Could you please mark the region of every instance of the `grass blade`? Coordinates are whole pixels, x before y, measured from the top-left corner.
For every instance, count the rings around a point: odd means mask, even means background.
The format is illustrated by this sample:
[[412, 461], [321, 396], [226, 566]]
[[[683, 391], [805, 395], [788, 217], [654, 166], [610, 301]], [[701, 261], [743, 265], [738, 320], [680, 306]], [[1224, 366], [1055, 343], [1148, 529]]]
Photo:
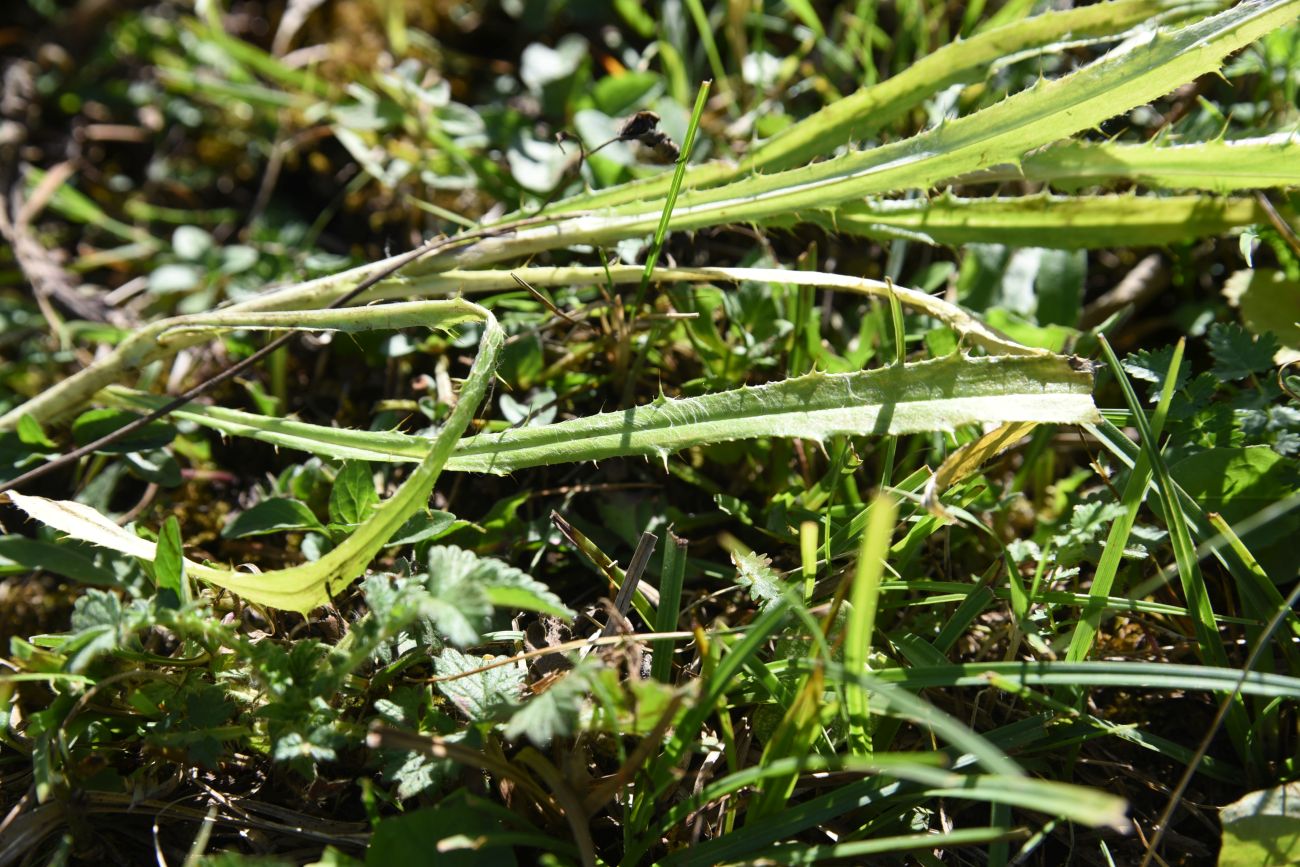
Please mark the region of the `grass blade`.
[[[843, 663], [849, 672], [870, 672], [869, 659], [881, 581], [898, 512], [896, 504], [891, 495], [883, 492], [874, 499], [865, 531], [862, 538], [850, 592], [851, 606], [846, 624]], [[869, 722], [869, 703], [868, 692], [859, 681], [847, 681], [845, 687], [849, 718], [848, 746], [855, 755], [870, 756], [872, 749]]]
[[[680, 604], [687, 557], [687, 544], [685, 540], [677, 537], [669, 530], [667, 534], [659, 592], [660, 598], [656, 610], [654, 627], [656, 632], [666, 633], [675, 631], [680, 614]], [[661, 640], [652, 643], [652, 677], [663, 683], [672, 683], [673, 641]]]
[[[1143, 450], [1124, 489], [1121, 500], [1126, 512], [1114, 521], [1108, 534], [1089, 593], [1090, 597], [1101, 599], [1109, 596], [1140, 506], [1144, 500], [1151, 478], [1151, 468], [1148, 450]], [[1091, 649], [1102, 615], [1101, 607], [1090, 604], [1081, 614], [1066, 654], [1066, 661], [1077, 662], [1086, 659]], [[1160, 436], [1176, 384], [1186, 342], [1181, 339], [1176, 346], [1156, 409], [1151, 420], [1150, 433], [1155, 438]]]

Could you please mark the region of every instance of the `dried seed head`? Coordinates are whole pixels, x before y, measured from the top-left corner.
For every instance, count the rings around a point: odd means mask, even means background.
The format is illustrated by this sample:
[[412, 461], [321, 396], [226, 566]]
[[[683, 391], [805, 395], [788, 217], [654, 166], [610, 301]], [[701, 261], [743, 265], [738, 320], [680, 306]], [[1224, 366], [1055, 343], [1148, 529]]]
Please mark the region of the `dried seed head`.
[[658, 134], [658, 127], [661, 120], [660, 116], [652, 111], [639, 111], [624, 122], [618, 133], [618, 138], [622, 140], [638, 140], [648, 135]]

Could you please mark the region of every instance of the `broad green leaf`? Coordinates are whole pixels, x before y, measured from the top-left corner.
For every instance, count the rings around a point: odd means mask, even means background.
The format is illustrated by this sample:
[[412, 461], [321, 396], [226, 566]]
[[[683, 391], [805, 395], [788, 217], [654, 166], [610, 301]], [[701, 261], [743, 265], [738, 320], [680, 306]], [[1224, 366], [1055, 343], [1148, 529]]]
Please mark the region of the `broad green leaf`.
[[441, 802], [437, 805], [386, 818], [375, 826], [366, 855], [366, 867], [387, 867], [391, 865], [454, 867], [512, 867], [518, 863], [513, 846], [515, 841], [510, 837], [498, 842], [505, 829], [489, 812], [467, 805], [462, 798], [460, 803]]
[[16, 536], [0, 536], [0, 573], [7, 572], [15, 566], [19, 567], [19, 571], [44, 571], [59, 575], [75, 582], [98, 586], [109, 587], [117, 586], [121, 582], [113, 572], [97, 564], [90, 555], [69, 544], [59, 544]]
[[1225, 381], [1236, 381], [1267, 370], [1273, 367], [1273, 357], [1278, 348], [1278, 342], [1271, 332], [1255, 335], [1248, 334], [1240, 325], [1216, 323], [1210, 327], [1207, 339], [1214, 362], [1213, 373]]
[[1223, 834], [1218, 867], [1280, 867], [1300, 862], [1300, 783], [1293, 783], [1253, 792], [1222, 808], [1220, 814]]
[[179, 521], [173, 514], [164, 523], [159, 535], [159, 540], [154, 561], [154, 576], [158, 589], [159, 600], [167, 607], [176, 607], [188, 601], [184, 586], [185, 581], [183, 552]]
[[[1140, 349], [1126, 356], [1122, 363], [1125, 371], [1131, 378], [1153, 383], [1149, 390], [1149, 400], [1153, 403], [1157, 400], [1166, 382], [1175, 353], [1174, 346], [1165, 346], [1153, 351]], [[1171, 387], [1176, 391], [1181, 390], [1191, 378], [1191, 371], [1189, 365], [1180, 365], [1175, 381]]]
[[437, 538], [459, 527], [468, 526], [468, 522], [458, 520], [452, 513], [436, 510], [425, 512], [417, 512], [385, 543], [387, 547], [416, 544]]
[[525, 737], [539, 747], [547, 747], [555, 737], [565, 737], [575, 732], [587, 691], [587, 678], [584, 669], [579, 667], [566, 674], [544, 691], [528, 699], [521, 709], [514, 713], [505, 727], [505, 736], [515, 740]]
[[379, 501], [371, 471], [367, 463], [360, 461], [346, 461], [335, 478], [329, 501], [330, 520], [335, 523], [347, 525], [359, 524], [368, 518]]
[[131, 468], [133, 472], [145, 480], [167, 488], [179, 487], [183, 480], [180, 467], [176, 460], [165, 449], [150, 449], [146, 451], [130, 452], [123, 456], [124, 463]]
[[[1178, 483], [1205, 511], [1219, 513], [1231, 526], [1249, 518], [1259, 511], [1292, 495], [1300, 485], [1300, 480], [1292, 463], [1266, 445], [1240, 448], [1212, 448], [1192, 455], [1170, 466], [1169, 471]], [[1246, 537], [1252, 549], [1261, 549], [1300, 530], [1300, 515], [1291, 513], [1260, 527]]]
[[479, 642], [492, 614], [492, 607], [482, 587], [471, 583], [440, 581], [423, 573], [410, 576], [370, 575], [361, 584], [368, 607], [385, 633], [395, 637], [404, 634], [419, 644], [435, 648], [447, 642], [463, 647]]
[[1239, 308], [1243, 323], [1251, 333], [1258, 335], [1268, 331], [1276, 335], [1284, 348], [1274, 355], [1274, 363], [1280, 363], [1287, 358], [1300, 357], [1300, 281], [1289, 280], [1284, 272], [1274, 269], [1253, 269], [1235, 272], [1226, 282], [1223, 292], [1230, 304]]
[[56, 444], [47, 437], [38, 421], [29, 415], [23, 415], [19, 419], [15, 429], [20, 441], [27, 446], [48, 450], [56, 448]]
[[[72, 425], [73, 437], [78, 446], [83, 446], [104, 436], [134, 421], [139, 417], [135, 414], [112, 409], [94, 409], [81, 414]], [[175, 428], [166, 422], [159, 420], [149, 423], [144, 427], [105, 447], [104, 453], [120, 454], [144, 450], [161, 448], [171, 443], [176, 434]]]
[[117, 595], [113, 592], [91, 588], [74, 603], [70, 621], [71, 634], [59, 650], [70, 658], [67, 668], [70, 672], [79, 673], [85, 670], [96, 658], [121, 646], [128, 633], [136, 627], [140, 609], [124, 607]]
[[495, 559], [479, 557], [472, 552], [453, 546], [436, 546], [430, 549], [427, 562], [431, 586], [449, 588], [461, 585], [471, 585], [482, 590], [493, 605], [518, 610], [531, 610], [566, 618], [575, 614], [553, 593], [543, 584], [522, 571]]
[[324, 533], [325, 529], [306, 503], [290, 498], [276, 497], [263, 500], [240, 514], [222, 529], [223, 538], [240, 538], [279, 532], [304, 531], [314, 531]]

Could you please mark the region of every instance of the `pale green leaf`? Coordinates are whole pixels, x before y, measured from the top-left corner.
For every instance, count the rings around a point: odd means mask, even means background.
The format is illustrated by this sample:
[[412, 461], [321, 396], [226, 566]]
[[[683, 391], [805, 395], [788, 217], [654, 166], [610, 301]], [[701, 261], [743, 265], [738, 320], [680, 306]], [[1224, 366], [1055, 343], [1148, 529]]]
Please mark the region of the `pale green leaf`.
[[436, 686], [466, 717], [475, 722], [494, 721], [517, 704], [523, 681], [523, 670], [517, 665], [504, 665], [469, 674], [464, 674], [492, 662], [493, 658], [468, 655], [449, 647], [434, 659], [438, 677], [464, 675], [453, 679], [436, 681]]

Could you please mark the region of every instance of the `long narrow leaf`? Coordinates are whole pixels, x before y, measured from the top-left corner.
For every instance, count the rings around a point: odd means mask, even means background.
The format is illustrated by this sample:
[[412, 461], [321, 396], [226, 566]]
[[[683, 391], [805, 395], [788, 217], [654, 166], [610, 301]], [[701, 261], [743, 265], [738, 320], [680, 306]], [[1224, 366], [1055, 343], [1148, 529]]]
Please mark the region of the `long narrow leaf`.
[[961, 198], [947, 193], [934, 199], [872, 200], [849, 203], [830, 211], [802, 212], [767, 221], [770, 226], [812, 222], [832, 231], [883, 239], [899, 238], [953, 246], [977, 242], [1062, 249], [1086, 249], [1129, 245], [1136, 236], [1151, 245], [1170, 244], [1222, 234], [1231, 230], [1267, 221], [1263, 207], [1253, 198], [1216, 198], [1195, 195], [1167, 196], [1110, 195], [1070, 197], [1047, 195], [1012, 197]]
[[[1006, 356], [979, 358], [953, 357], [852, 374], [813, 374], [763, 386], [745, 388], [692, 398], [669, 400], [540, 427], [523, 428], [461, 440], [446, 468], [457, 471], [507, 474], [526, 467], [639, 455], [663, 458], [691, 446], [763, 437], [795, 437], [821, 441], [836, 434], [878, 435], [950, 430], [961, 424], [1019, 422], [1085, 423], [1098, 419], [1091, 397], [1091, 375], [1058, 356]], [[428, 441], [396, 433], [348, 431], [219, 408], [189, 405], [175, 415], [222, 431], [336, 458], [399, 462], [419, 459]], [[149, 409], [160, 399], [115, 388], [104, 395], [117, 405]]]
[[[1139, 662], [1007, 662], [1003, 663], [976, 663], [902, 669], [886, 669], [874, 674], [879, 681], [897, 684], [911, 690], [939, 687], [988, 687], [988, 674], [995, 674], [1026, 686], [1127, 687], [1131, 688], [1219, 692], [1230, 692], [1242, 674], [1238, 669], [1164, 663], [1157, 665]], [[1252, 671], [1247, 677], [1242, 688], [1243, 694], [1294, 699], [1300, 698], [1300, 678]]]

